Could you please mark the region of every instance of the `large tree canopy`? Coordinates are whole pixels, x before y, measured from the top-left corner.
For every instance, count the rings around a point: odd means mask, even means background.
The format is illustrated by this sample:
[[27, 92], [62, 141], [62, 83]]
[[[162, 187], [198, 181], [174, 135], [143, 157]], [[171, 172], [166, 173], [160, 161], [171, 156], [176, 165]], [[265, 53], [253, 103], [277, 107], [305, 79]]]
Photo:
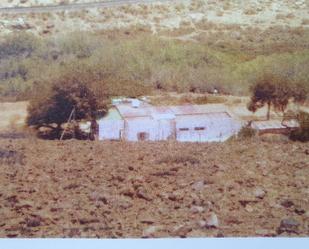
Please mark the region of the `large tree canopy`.
[[97, 104], [95, 96], [91, 90], [84, 84], [74, 77], [62, 77], [56, 81], [54, 85], [44, 94], [32, 100], [28, 109], [28, 113], [27, 124], [30, 126], [34, 126], [37, 128], [44, 127], [48, 127], [54, 130], [57, 136], [60, 135], [62, 124], [67, 122], [71, 113], [74, 109], [74, 119], [79, 120], [86, 119], [91, 120], [95, 119], [97, 108]]
[[304, 83], [300, 82], [293, 82], [288, 78], [281, 75], [277, 75], [272, 73], [266, 73], [257, 79], [251, 89], [252, 94], [248, 109], [253, 112], [262, 107], [266, 104], [268, 107], [267, 115], [267, 119], [271, 118], [270, 117], [270, 109], [272, 105], [278, 111], [284, 112], [290, 100], [296, 103], [301, 103], [305, 101], [307, 97], [308, 93], [308, 89], [306, 88]]

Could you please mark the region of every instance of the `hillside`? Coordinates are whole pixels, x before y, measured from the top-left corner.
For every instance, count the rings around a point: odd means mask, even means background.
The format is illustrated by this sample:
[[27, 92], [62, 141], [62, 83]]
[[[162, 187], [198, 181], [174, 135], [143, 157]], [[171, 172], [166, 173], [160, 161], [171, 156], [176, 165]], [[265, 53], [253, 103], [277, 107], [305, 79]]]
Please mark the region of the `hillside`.
[[44, 141], [31, 139], [0, 140], [0, 162], [2, 172], [0, 179], [1, 222], [0, 237], [114, 237], [118, 238], [137, 237], [187, 237], [274, 236], [309, 236], [308, 229], [308, 184], [309, 170], [308, 159], [309, 153], [307, 144], [281, 141], [232, 141], [225, 143], [174, 143], [170, 142], [142, 143], [74, 141]]
[[95, 78], [97, 92], [107, 88], [110, 95], [119, 95], [129, 92], [132, 96], [149, 94], [153, 90], [202, 93], [212, 92], [215, 87], [223, 94], [248, 95], [252, 82], [264, 72], [269, 71], [283, 74], [291, 80], [308, 86], [309, 47], [308, 42], [309, 36], [308, 1], [244, 1], [215, 1], [185, 0], [183, 1], [170, 1], [77, 10], [43, 13], [0, 13], [0, 44], [2, 60], [0, 62], [0, 96], [2, 100], [28, 100], [42, 85], [54, 80], [55, 76], [63, 73], [64, 69], [71, 66], [101, 76], [86, 76]]
[[[118, 28], [126, 28], [141, 25], [151, 30], [153, 34], [163, 31], [181, 30], [182, 39], [194, 40], [201, 36], [205, 36], [211, 32], [220, 30], [226, 32], [233, 31], [235, 40], [240, 35], [236, 32], [241, 32], [241, 29], [249, 27], [264, 30], [272, 26], [291, 27], [308, 27], [309, 23], [308, 15], [309, 7], [308, 1], [270, 1], [266, 0], [252, 1], [218, 1], [208, 0], [204, 1], [200, 0], [181, 0], [177, 1], [155, 2], [151, 4], [125, 5], [120, 7], [83, 9], [79, 11], [64, 11], [56, 13], [20, 14], [16, 15], [12, 14], [2, 14], [2, 24], [4, 28], [1, 33], [7, 32], [12, 29], [13, 22], [20, 22], [20, 27], [39, 34], [58, 33], [75, 30], [103, 30], [108, 30]], [[10, 5], [39, 5], [34, 2], [29, 0], [24, 4], [10, 3]], [[44, 1], [47, 3], [55, 3], [58, 1]], [[219, 28], [215, 25], [224, 25]], [[77, 2], [88, 2], [83, 0]]]

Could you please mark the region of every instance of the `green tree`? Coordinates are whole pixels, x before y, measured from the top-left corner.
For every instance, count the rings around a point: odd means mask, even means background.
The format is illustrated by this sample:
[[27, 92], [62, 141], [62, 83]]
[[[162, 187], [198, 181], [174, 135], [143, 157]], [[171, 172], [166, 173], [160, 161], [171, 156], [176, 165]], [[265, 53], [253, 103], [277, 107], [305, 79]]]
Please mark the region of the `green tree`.
[[74, 117], [76, 121], [84, 119], [93, 120], [95, 119], [97, 110], [97, 104], [95, 96], [91, 90], [84, 84], [73, 77], [70, 78], [66, 77], [62, 77], [44, 94], [31, 100], [28, 110], [27, 125], [36, 127], [38, 129], [42, 127], [47, 127], [52, 129], [52, 134], [56, 137], [60, 137], [62, 130], [62, 124], [67, 122], [72, 111], [74, 110]]
[[269, 120], [271, 107], [272, 106], [277, 110], [284, 112], [286, 108], [290, 101], [297, 103], [301, 103], [305, 101], [308, 94], [308, 90], [305, 83], [299, 82], [296, 83], [291, 81], [288, 77], [282, 75], [278, 75], [271, 73], [266, 73], [259, 77], [255, 82], [251, 89], [252, 94], [250, 103], [248, 105], [248, 109], [253, 112], [262, 107], [267, 105], [267, 120]]

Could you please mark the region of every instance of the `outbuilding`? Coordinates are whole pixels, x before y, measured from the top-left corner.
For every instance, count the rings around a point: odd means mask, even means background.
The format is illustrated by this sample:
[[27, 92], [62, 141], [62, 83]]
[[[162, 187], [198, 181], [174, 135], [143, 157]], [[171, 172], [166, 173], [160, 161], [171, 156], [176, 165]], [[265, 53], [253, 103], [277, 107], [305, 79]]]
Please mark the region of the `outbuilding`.
[[268, 134], [288, 134], [293, 130], [297, 129], [299, 126], [299, 124], [297, 120], [290, 120], [286, 121], [276, 120], [264, 120], [262, 121], [252, 121], [250, 125], [251, 127], [252, 128], [256, 130], [259, 135]]
[[227, 107], [221, 104], [193, 105], [169, 106], [152, 106], [145, 102], [138, 102], [134, 100], [131, 103], [118, 101], [109, 111], [107, 115], [98, 121], [99, 127], [99, 140], [115, 140], [138, 141], [149, 140], [149, 141], [172, 140], [187, 142], [199, 142], [222, 141], [227, 139], [238, 132], [242, 126], [242, 122], [230, 113]]

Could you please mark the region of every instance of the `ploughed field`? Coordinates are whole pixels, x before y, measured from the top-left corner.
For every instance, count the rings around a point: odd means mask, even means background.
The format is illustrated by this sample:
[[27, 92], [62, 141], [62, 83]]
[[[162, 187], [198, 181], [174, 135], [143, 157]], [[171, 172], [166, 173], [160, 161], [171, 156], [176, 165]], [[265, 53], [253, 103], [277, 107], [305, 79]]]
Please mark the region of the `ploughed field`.
[[224, 143], [199, 144], [195, 143], [157, 142], [153, 143], [143, 142], [138, 143], [75, 141], [46, 141], [27, 138], [23, 139], [0, 139], [0, 237], [158, 237], [253, 236], [308, 236], [309, 204], [309, 148], [308, 143], [253, 141], [231, 141]]

